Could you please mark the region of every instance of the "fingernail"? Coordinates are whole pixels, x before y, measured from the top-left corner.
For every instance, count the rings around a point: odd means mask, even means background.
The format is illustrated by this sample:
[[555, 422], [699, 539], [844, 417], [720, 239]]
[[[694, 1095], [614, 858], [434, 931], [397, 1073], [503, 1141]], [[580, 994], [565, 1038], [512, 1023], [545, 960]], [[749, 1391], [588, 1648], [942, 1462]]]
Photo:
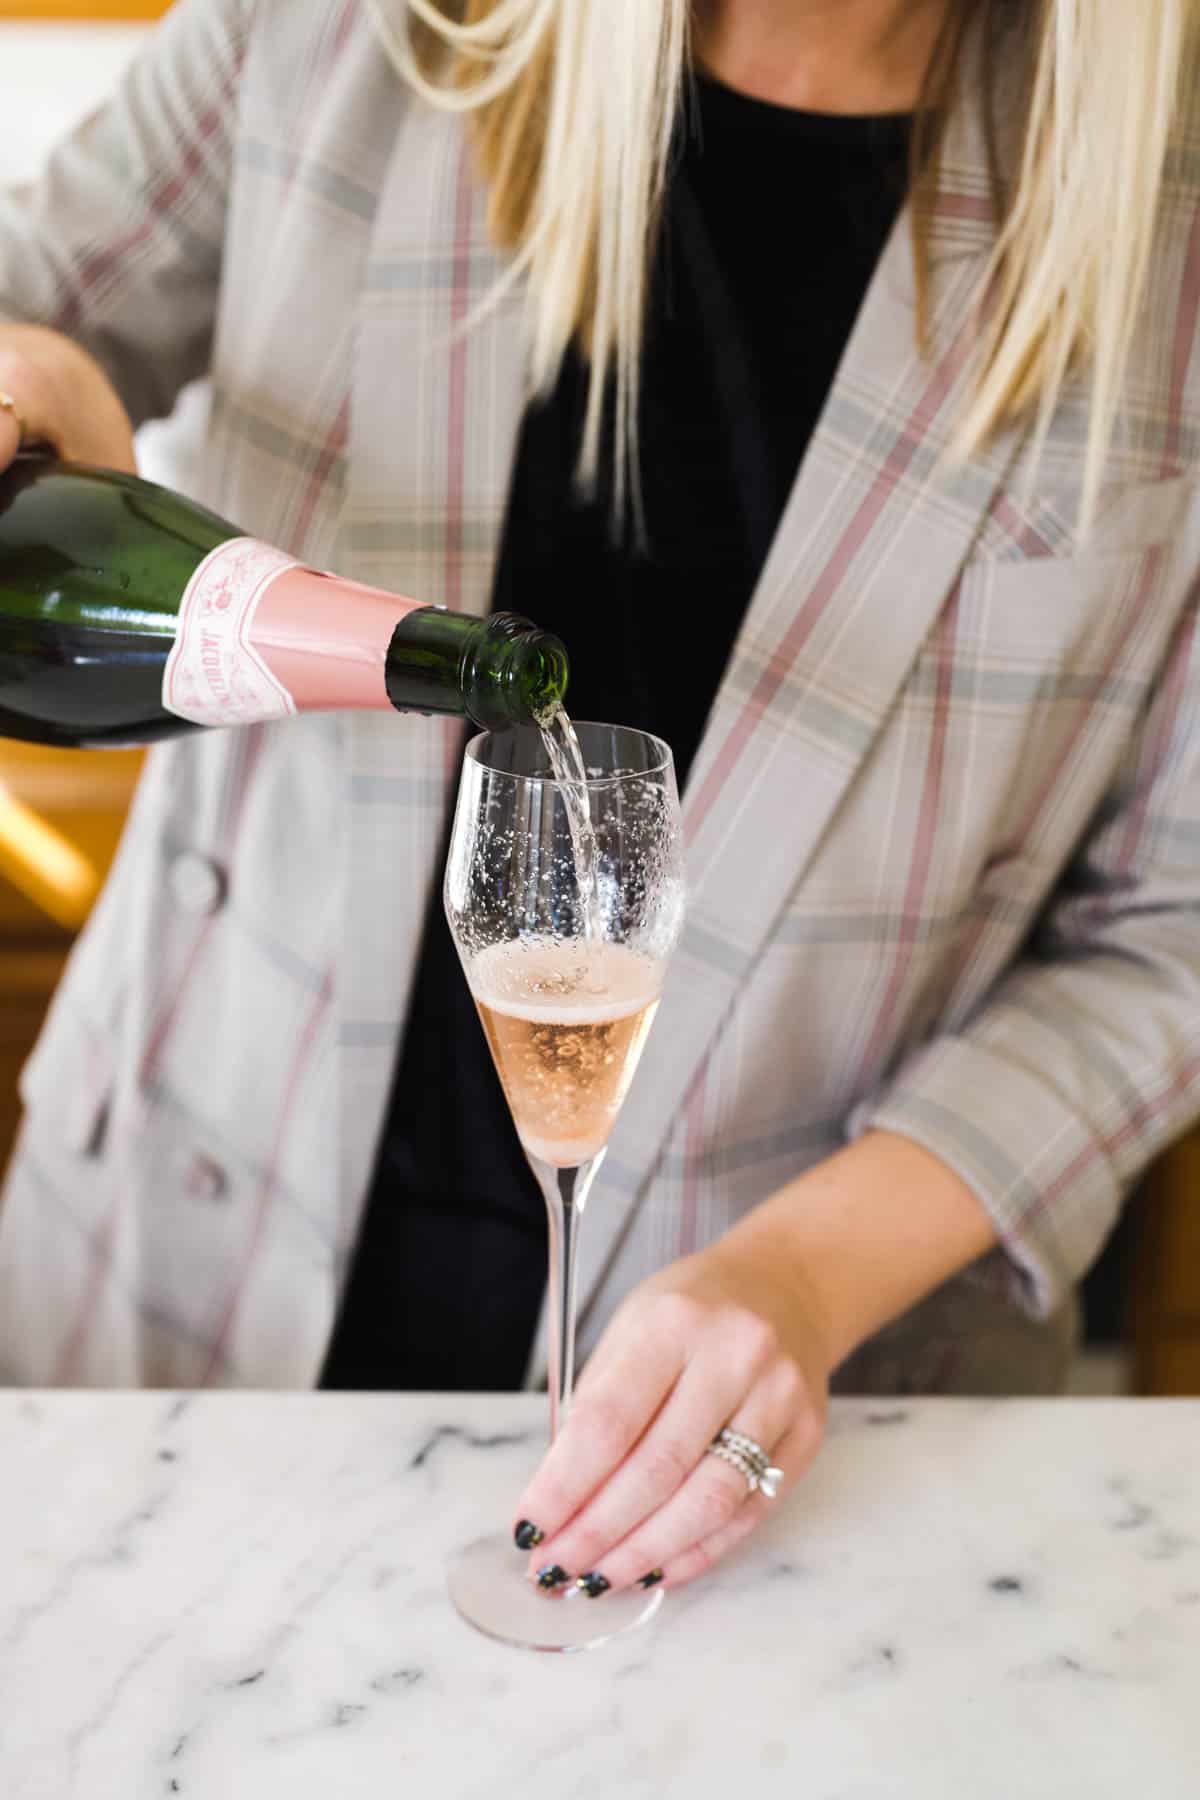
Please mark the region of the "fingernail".
[[663, 1580], [665, 1574], [661, 1568], [656, 1568], [638, 1580], [637, 1585], [645, 1589], [651, 1588]]
[[561, 1586], [570, 1580], [568, 1572], [556, 1564], [545, 1566], [537, 1571], [537, 1586], [544, 1591], [549, 1591]]
[[591, 1572], [577, 1579], [576, 1586], [591, 1598], [599, 1597], [609, 1590], [610, 1586], [608, 1579], [598, 1572]]
[[539, 1545], [544, 1539], [544, 1532], [531, 1521], [524, 1519], [519, 1521], [514, 1531], [514, 1540], [517, 1548], [523, 1551], [527, 1551]]

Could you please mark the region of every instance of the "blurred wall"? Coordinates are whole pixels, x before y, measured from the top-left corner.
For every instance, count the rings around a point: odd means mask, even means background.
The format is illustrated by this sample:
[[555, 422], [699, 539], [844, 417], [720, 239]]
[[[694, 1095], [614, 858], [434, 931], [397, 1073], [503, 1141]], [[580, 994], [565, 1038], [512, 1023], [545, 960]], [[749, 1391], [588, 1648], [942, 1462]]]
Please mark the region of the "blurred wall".
[[7, 18], [0, 6], [0, 182], [7, 185], [28, 180], [38, 171], [48, 149], [108, 93], [144, 38], [146, 25], [60, 21], [45, 23]]
[[[8, 7], [0, 0], [0, 185], [16, 185], [34, 179], [52, 146], [105, 98], [153, 27], [152, 20], [118, 22], [108, 14], [145, 14], [164, 10], [160, 0], [107, 0], [101, 5], [75, 0], [25, 0], [24, 6]], [[171, 425], [151, 425], [139, 439], [139, 467], [147, 478], [183, 488], [191, 487], [195, 450], [204, 427], [206, 399], [200, 388], [187, 392]], [[29, 11], [78, 16], [43, 19], [10, 16]]]

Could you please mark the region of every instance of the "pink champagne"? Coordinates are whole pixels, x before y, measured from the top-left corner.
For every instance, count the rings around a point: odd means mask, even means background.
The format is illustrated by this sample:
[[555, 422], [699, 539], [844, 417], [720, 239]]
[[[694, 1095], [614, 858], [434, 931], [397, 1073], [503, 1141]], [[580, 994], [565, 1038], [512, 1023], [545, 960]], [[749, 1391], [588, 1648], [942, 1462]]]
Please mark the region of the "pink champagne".
[[621, 944], [541, 941], [496, 944], [473, 957], [467, 970], [468, 979], [521, 1141], [529, 1154], [557, 1167], [576, 1167], [598, 1155], [604, 1147], [633, 1076], [658, 1005], [664, 969], [652, 959]]

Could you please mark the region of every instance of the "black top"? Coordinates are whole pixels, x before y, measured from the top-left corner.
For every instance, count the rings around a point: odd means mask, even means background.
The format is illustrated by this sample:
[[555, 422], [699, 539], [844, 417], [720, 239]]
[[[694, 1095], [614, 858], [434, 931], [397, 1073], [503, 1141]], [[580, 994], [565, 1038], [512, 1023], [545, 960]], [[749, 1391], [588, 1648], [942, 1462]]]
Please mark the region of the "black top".
[[[811, 115], [757, 101], [702, 78], [671, 180], [648, 307], [640, 431], [646, 543], [613, 529], [609, 466], [588, 499], [573, 486], [587, 376], [579, 357], [569, 355], [552, 395], [527, 410], [519, 441], [494, 594], [494, 606], [522, 612], [565, 639], [572, 659], [569, 705], [575, 718], [616, 721], [655, 732], [673, 745], [681, 788], [787, 497], [907, 182], [909, 120]], [[321, 1384], [328, 1387], [504, 1390], [521, 1386], [546, 1279], [544, 1205], [517, 1139], [444, 918], [437, 883], [364, 1222]]]

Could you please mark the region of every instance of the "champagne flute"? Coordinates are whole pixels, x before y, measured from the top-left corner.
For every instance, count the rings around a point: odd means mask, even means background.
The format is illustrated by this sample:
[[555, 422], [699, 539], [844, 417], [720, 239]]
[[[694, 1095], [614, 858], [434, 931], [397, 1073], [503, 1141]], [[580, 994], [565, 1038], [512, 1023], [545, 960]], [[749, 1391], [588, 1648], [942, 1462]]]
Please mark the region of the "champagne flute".
[[[668, 963], [683, 924], [684, 888], [678, 797], [670, 748], [651, 735], [607, 724], [576, 725], [586, 789], [555, 776], [565, 766], [558, 745], [571, 731], [561, 714], [558, 733], [513, 730], [476, 737], [467, 748], [446, 871], [445, 902], [449, 923], [523, 1147], [548, 1205], [550, 1261], [548, 1291], [550, 1429], [555, 1437], [569, 1409], [574, 1374], [576, 1242], [581, 1213], [652, 1024]], [[534, 1588], [510, 1539], [499, 1535], [475, 1541], [452, 1560], [450, 1595], [463, 1618], [490, 1636], [524, 1647], [560, 1651], [593, 1647], [652, 1616], [662, 1591], [609, 1594], [597, 1605], [573, 1592], [551, 1599]]]

